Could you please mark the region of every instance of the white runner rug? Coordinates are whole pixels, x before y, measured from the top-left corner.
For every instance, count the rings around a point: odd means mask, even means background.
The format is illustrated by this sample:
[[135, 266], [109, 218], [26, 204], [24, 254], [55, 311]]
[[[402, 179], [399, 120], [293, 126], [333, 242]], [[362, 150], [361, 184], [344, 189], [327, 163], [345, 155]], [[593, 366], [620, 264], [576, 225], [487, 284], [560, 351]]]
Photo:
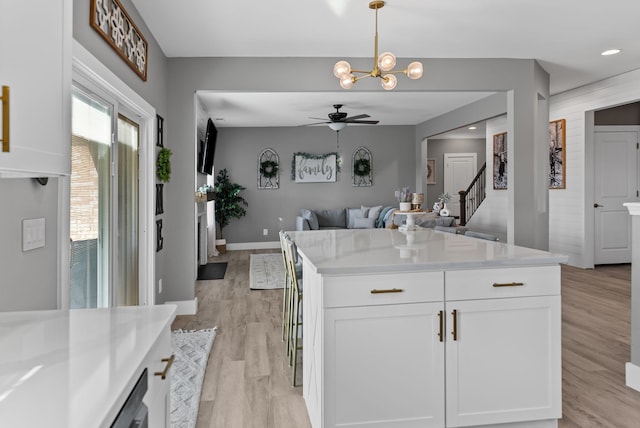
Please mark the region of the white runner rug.
[[216, 335], [216, 328], [194, 331], [185, 331], [179, 330], [172, 332], [172, 351], [175, 356], [172, 371], [170, 397], [171, 401], [170, 422], [171, 428], [191, 428], [195, 427], [198, 413], [202, 384], [210, 350]]
[[270, 253], [266, 254], [251, 254], [250, 261], [250, 289], [275, 289], [284, 287], [284, 270], [283, 257], [281, 253]]

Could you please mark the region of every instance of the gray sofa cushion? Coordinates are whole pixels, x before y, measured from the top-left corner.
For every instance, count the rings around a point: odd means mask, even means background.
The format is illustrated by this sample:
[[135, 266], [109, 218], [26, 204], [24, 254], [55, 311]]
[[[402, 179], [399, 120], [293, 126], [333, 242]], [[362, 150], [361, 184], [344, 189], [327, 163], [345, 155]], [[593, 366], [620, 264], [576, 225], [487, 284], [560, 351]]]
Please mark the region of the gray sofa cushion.
[[310, 229], [313, 230], [318, 230], [319, 228], [319, 221], [317, 217], [315, 212], [307, 209], [301, 209], [300, 212], [300, 216], [308, 221]]
[[361, 206], [362, 211], [367, 211], [366, 217], [369, 218], [373, 218], [377, 221], [380, 214], [384, 206], [381, 205], [377, 206], [369, 207], [365, 206]]
[[318, 223], [320, 228], [347, 228], [346, 215], [346, 209], [336, 209], [334, 210], [316, 210], [315, 213], [317, 217]]
[[367, 218], [356, 218], [354, 219], [354, 223], [352, 228], [357, 229], [365, 229], [374, 228], [377, 218], [369, 217]]
[[360, 208], [347, 208], [346, 211], [347, 228], [352, 229], [350, 228], [354, 228], [354, 223], [356, 219], [359, 219], [366, 218], [366, 210], [364, 210]]

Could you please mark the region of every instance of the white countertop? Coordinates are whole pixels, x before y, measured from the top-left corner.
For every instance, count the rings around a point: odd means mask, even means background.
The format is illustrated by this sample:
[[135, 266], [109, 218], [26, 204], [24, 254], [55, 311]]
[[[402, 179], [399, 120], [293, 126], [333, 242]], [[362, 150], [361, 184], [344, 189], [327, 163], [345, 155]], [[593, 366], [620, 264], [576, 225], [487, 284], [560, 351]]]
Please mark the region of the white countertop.
[[176, 309], [174, 305], [161, 305], [150, 307], [127, 307], [108, 309], [87, 309], [64, 311], [0, 312], [0, 427], [58, 427], [65, 428], [96, 427], [110, 417], [117, 405], [116, 414], [130, 388], [141, 373], [144, 360], [160, 333], [171, 325]]
[[496, 242], [447, 233], [427, 228], [411, 232], [401, 232], [397, 229], [361, 229], [289, 232], [303, 257], [309, 260], [320, 274], [347, 274], [367, 272], [402, 272], [413, 271], [528, 266], [565, 263], [569, 260], [567, 256]]

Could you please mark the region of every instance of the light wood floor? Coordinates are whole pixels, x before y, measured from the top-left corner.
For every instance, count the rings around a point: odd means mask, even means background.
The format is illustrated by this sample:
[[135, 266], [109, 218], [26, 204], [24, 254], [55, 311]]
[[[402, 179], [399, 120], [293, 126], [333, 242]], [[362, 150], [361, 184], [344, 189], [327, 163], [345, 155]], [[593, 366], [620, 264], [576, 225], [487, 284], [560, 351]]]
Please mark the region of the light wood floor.
[[[249, 259], [251, 253], [268, 251], [231, 251], [210, 261], [229, 261], [225, 280], [197, 281], [196, 292], [199, 302], [198, 315], [177, 317], [172, 329], [198, 329], [218, 326], [218, 334], [214, 342], [203, 384], [197, 427], [226, 428], [240, 427], [253, 428], [304, 428], [310, 426], [300, 387], [291, 387], [291, 371], [287, 364], [281, 337], [281, 290], [249, 290]], [[625, 386], [625, 364], [630, 358], [630, 265], [615, 265], [586, 270], [562, 266], [562, 281], [563, 419], [559, 423], [560, 428], [589, 427], [625, 428], [640, 427], [640, 393]]]

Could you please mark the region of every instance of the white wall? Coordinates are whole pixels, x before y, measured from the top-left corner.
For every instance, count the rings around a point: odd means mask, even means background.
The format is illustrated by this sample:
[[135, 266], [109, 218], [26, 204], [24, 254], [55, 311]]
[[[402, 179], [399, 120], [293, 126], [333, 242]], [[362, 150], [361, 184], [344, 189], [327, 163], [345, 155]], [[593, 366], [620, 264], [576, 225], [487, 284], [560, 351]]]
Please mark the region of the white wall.
[[553, 96], [550, 100], [550, 109], [549, 120], [566, 119], [566, 189], [552, 190], [549, 193], [550, 212], [549, 217], [549, 251], [569, 255], [569, 264], [590, 269], [594, 264], [593, 178], [594, 170], [593, 147], [593, 111], [638, 100], [640, 96], [640, 70], [635, 70], [627, 73]]

